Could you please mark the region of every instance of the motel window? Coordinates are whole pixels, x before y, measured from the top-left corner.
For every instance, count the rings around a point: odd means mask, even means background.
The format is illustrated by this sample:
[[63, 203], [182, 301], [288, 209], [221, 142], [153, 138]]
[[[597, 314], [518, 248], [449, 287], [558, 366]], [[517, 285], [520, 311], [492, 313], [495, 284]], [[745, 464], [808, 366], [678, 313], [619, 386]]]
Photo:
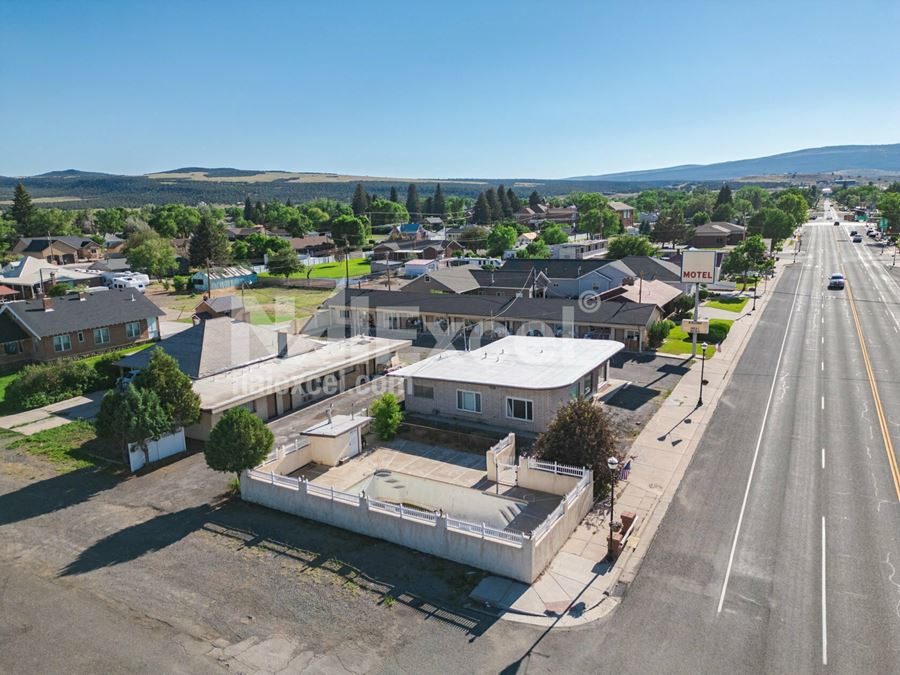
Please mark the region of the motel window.
[[636, 330], [625, 330], [625, 340], [631, 340], [635, 341], [639, 340], [640, 332]]
[[67, 351], [71, 349], [71, 340], [68, 334], [58, 335], [53, 337], [53, 346], [54, 352], [60, 352]]
[[414, 384], [413, 389], [413, 395], [418, 398], [433, 399], [434, 397], [434, 387], [430, 386], [422, 385], [418, 384]]
[[529, 421], [533, 421], [533, 402], [530, 400], [506, 397], [506, 417], [515, 419]]
[[585, 398], [593, 393], [593, 373], [587, 373], [582, 380], [582, 394]]
[[482, 413], [482, 407], [481, 394], [477, 392], [462, 390], [457, 390], [457, 408], [462, 411], [478, 413]]
[[102, 327], [93, 330], [93, 340], [95, 345], [99, 345], [106, 344], [110, 342], [110, 336], [108, 327]]
[[141, 333], [140, 326], [140, 322], [130, 322], [126, 323], [126, 334], [127, 338], [131, 339], [135, 339], [140, 337]]
[[20, 347], [18, 342], [5, 342], [4, 345], [4, 352], [8, 355], [12, 355], [16, 354], [20, 352]]
[[256, 401], [254, 400], [253, 400], [243, 405], [250, 412], [255, 414], [257, 411]]

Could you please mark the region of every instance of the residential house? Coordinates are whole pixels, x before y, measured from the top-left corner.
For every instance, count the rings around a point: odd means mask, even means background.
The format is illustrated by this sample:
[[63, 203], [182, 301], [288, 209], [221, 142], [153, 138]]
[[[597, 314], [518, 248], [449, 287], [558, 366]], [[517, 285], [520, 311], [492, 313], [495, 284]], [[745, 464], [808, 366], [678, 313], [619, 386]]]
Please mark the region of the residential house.
[[0, 272], [0, 284], [6, 285], [19, 293], [21, 298], [28, 299], [35, 298], [55, 284], [65, 284], [73, 287], [77, 285], [90, 287], [102, 285], [102, 279], [99, 273], [81, 271], [57, 266], [35, 257], [26, 256], [5, 266]]
[[265, 421], [338, 393], [382, 374], [393, 363], [399, 350], [410, 345], [410, 341], [360, 336], [328, 343], [222, 317], [209, 319], [161, 341], [158, 346], [123, 358], [116, 364], [127, 370], [140, 370], [146, 367], [155, 348], [163, 349], [177, 361], [181, 370], [192, 378], [194, 391], [200, 396], [201, 420], [184, 431], [189, 438], [207, 440], [211, 430], [226, 410], [243, 406]]
[[529, 271], [518, 272], [498, 270], [494, 271], [487, 271], [475, 266], [455, 266], [437, 269], [419, 277], [401, 288], [401, 292], [466, 294], [467, 295], [489, 295], [514, 297], [518, 295], [525, 297], [532, 297], [532, 275]]
[[696, 248], [719, 248], [740, 243], [746, 237], [746, 227], [728, 222], [710, 222], [703, 225], [697, 226], [689, 244]]
[[392, 372], [391, 376], [404, 377], [406, 387], [405, 406], [408, 412], [441, 419], [453, 419], [534, 436], [546, 430], [561, 407], [574, 398], [592, 398], [603, 391], [609, 378], [609, 360], [626, 346], [620, 342], [608, 340], [578, 340], [570, 338], [508, 336], [474, 351], [446, 351]]
[[332, 255], [335, 251], [335, 245], [332, 239], [329, 235], [324, 235], [312, 234], [302, 237], [292, 237], [290, 240], [291, 246], [296, 253], [302, 257], [316, 257]]
[[225, 228], [227, 238], [232, 241], [245, 239], [252, 234], [267, 234], [264, 225], [251, 225], [246, 227], [242, 227], [230, 226]]
[[342, 331], [346, 334], [366, 333], [413, 340], [422, 339], [447, 341], [464, 333], [468, 335], [474, 330], [476, 335], [504, 334], [582, 337], [589, 334], [595, 338], [616, 340], [625, 343], [628, 350], [641, 351], [647, 343], [647, 332], [650, 326], [662, 317], [659, 308], [653, 303], [616, 302], [576, 303], [564, 298], [542, 298], [383, 291], [364, 289], [341, 290], [323, 304], [323, 309], [303, 329], [308, 332]]
[[437, 268], [438, 262], [436, 259], [414, 258], [416, 259], [407, 260], [404, 265], [404, 276], [411, 278], [420, 277], [433, 271]]
[[193, 318], [199, 321], [204, 321], [214, 318], [227, 317], [241, 321], [249, 321], [249, 316], [242, 299], [241, 295], [226, 295], [214, 297], [204, 296], [203, 300], [195, 307]]
[[586, 294], [598, 294], [620, 286], [629, 278], [634, 276], [633, 270], [620, 261], [601, 259], [579, 260], [545, 259], [510, 259], [500, 268], [500, 272], [526, 272], [533, 271], [533, 285], [534, 295], [549, 298], [579, 298]]
[[114, 254], [122, 254], [127, 244], [127, 240], [114, 234], [108, 233], [104, 235], [103, 245], [107, 255]]
[[0, 285], [0, 302], [7, 302], [16, 299], [20, 292], [16, 290], [4, 285]]
[[564, 242], [565, 243], [550, 245], [551, 258], [562, 259], [575, 259], [580, 260], [600, 258], [607, 254], [608, 248], [608, 240], [604, 239], [584, 239], [584, 240]]
[[428, 233], [422, 225], [417, 223], [406, 223], [404, 224], [396, 225], [392, 227], [389, 236], [389, 240], [406, 240], [421, 241], [428, 238]]
[[674, 301], [683, 295], [683, 291], [675, 285], [658, 280], [650, 280], [636, 279], [632, 277], [623, 285], [612, 289], [600, 295], [601, 300], [609, 300], [621, 302], [652, 303], [659, 308], [663, 317], [669, 316], [674, 309]]
[[538, 239], [539, 235], [535, 232], [526, 232], [519, 235], [516, 241], [515, 248], [524, 248]]
[[131, 269], [126, 257], [119, 255], [109, 255], [107, 257], [94, 262], [87, 268], [89, 271], [101, 273], [129, 272]]
[[206, 291], [230, 288], [238, 288], [256, 283], [257, 279], [257, 274], [248, 268], [241, 266], [229, 266], [225, 267], [216, 267], [196, 272], [191, 278], [192, 286], [197, 290]]
[[463, 246], [457, 241], [445, 239], [433, 239], [429, 240], [422, 240], [384, 241], [374, 247], [372, 256], [374, 260], [384, 261], [389, 260], [404, 262], [415, 258], [428, 259], [441, 259], [451, 257], [455, 251], [464, 251]]
[[624, 230], [634, 226], [635, 220], [635, 209], [631, 206], [622, 202], [616, 201], [611, 201], [607, 205], [616, 213], [619, 218], [621, 226]]
[[7, 302], [0, 307], [0, 341], [2, 345], [0, 364], [31, 361], [44, 362], [60, 358], [78, 356], [130, 346], [159, 338], [158, 318], [165, 313], [139, 292], [128, 290], [99, 290], [93, 293], [72, 293], [59, 297], [45, 296], [34, 300]]
[[442, 228], [444, 222], [441, 217], [434, 216], [430, 216], [423, 219], [424, 225], [432, 229]]
[[681, 270], [680, 265], [662, 259], [649, 256], [632, 256], [622, 257], [619, 262], [632, 271], [632, 277], [646, 281], [658, 280], [681, 288]]
[[54, 236], [50, 237], [23, 237], [18, 240], [11, 250], [12, 253], [43, 260], [49, 263], [62, 264], [70, 264], [87, 260], [98, 260], [102, 255], [104, 249], [101, 245], [89, 238], [80, 236]]

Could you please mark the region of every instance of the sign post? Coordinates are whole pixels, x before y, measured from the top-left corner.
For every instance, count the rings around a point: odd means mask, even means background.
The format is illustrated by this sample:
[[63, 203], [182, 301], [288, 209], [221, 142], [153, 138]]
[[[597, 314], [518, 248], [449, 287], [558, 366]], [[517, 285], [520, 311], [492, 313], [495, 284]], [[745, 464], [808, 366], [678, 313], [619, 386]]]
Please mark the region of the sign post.
[[[717, 251], [707, 251], [689, 250], [682, 253], [681, 283], [693, 283], [695, 298], [693, 321], [699, 324], [700, 284], [705, 283], [711, 284], [716, 282], [718, 270], [716, 263]], [[692, 358], [697, 356], [697, 332], [693, 332], [692, 341]]]

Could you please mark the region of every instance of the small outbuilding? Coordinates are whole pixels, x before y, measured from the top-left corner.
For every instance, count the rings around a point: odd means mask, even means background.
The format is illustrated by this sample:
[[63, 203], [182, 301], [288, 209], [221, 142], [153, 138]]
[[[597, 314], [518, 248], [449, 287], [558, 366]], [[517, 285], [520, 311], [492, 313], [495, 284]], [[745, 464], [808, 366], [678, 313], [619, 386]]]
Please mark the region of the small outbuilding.
[[215, 267], [208, 270], [202, 270], [195, 273], [192, 277], [192, 284], [196, 290], [207, 291], [228, 288], [239, 288], [244, 285], [251, 285], [257, 282], [257, 274], [248, 268], [241, 266], [229, 266], [227, 267]]

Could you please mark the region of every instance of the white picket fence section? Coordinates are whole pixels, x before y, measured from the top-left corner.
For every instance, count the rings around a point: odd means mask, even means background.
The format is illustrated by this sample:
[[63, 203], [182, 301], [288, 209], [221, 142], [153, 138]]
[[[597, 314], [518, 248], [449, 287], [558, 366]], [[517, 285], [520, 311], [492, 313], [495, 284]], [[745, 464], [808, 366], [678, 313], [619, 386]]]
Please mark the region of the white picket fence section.
[[528, 459], [528, 468], [558, 474], [582, 478], [587, 475], [589, 470], [584, 468], [570, 465], [560, 464], [557, 462], [549, 462], [530, 457]]

